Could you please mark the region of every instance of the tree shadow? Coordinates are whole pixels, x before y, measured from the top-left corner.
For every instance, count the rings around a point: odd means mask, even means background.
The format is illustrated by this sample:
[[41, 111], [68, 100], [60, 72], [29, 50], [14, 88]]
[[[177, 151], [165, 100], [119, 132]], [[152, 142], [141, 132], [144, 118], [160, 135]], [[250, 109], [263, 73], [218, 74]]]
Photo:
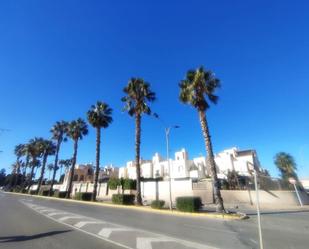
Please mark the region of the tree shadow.
[[24, 235], [16, 236], [0, 237], [0, 243], [18, 242], [26, 241], [31, 240], [47, 237], [52, 236], [59, 234], [70, 232], [73, 230], [61, 230], [59, 231], [54, 231], [42, 233], [31, 235]]

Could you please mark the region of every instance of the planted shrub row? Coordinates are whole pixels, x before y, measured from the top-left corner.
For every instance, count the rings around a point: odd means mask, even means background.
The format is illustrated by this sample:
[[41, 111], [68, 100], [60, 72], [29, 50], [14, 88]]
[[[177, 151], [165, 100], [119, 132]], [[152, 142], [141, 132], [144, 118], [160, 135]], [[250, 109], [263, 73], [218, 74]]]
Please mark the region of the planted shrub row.
[[61, 191], [61, 192], [58, 190], [56, 190], [53, 195], [55, 197], [61, 198], [65, 198], [67, 194], [67, 191]]
[[79, 193], [75, 193], [74, 199], [76, 200], [91, 201], [92, 197], [92, 193], [84, 192], [77, 192]]
[[49, 194], [49, 190], [40, 190], [39, 193], [39, 195], [44, 196], [48, 196]]
[[201, 199], [200, 197], [192, 196], [186, 196], [184, 197], [177, 197], [176, 200], [176, 207], [179, 211], [188, 212], [195, 212], [199, 210], [201, 208], [202, 204]]
[[151, 208], [156, 209], [162, 209], [164, 207], [165, 201], [161, 200], [155, 200], [151, 202]]
[[116, 194], [112, 195], [112, 202], [115, 204], [128, 205], [132, 205], [134, 204], [135, 196], [136, 195], [126, 194]]

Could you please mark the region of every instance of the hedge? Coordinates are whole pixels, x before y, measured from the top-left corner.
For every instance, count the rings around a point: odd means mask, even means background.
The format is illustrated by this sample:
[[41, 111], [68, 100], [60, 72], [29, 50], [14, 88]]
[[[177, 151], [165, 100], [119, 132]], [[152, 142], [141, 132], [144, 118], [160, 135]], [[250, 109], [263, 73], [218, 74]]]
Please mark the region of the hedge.
[[38, 191], [34, 190], [30, 190], [29, 194], [30, 192], [30, 195], [36, 195], [36, 192]]
[[134, 204], [135, 196], [136, 195], [128, 194], [113, 194], [112, 197], [112, 202], [115, 204], [129, 205], [133, 205]]
[[67, 194], [67, 191], [63, 191], [61, 192], [58, 190], [54, 191], [54, 192], [53, 196], [56, 197], [61, 198], [65, 198]]
[[155, 200], [151, 202], [151, 208], [156, 209], [162, 209], [164, 207], [165, 201], [161, 200]]
[[39, 193], [39, 195], [44, 196], [48, 196], [49, 194], [49, 190], [40, 190]]
[[128, 179], [123, 179], [122, 185], [123, 183], [123, 189], [126, 190], [136, 190], [136, 180]]
[[192, 196], [185, 196], [183, 197], [177, 197], [176, 200], [176, 206], [177, 210], [185, 212], [194, 212], [198, 211], [201, 207], [202, 205], [201, 199], [200, 197]]
[[121, 185], [120, 180], [115, 178], [110, 178], [108, 182], [108, 185], [109, 189], [115, 190], [116, 188], [117, 190], [117, 186]]
[[91, 201], [93, 193], [83, 192], [77, 192], [79, 193], [75, 193], [74, 199], [76, 200]]

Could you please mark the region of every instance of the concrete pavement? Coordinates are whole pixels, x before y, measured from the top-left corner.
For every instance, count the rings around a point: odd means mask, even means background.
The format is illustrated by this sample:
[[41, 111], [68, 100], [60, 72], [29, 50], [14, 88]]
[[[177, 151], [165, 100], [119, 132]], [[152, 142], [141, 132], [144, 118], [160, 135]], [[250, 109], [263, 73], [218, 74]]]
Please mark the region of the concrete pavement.
[[[0, 229], [0, 237], [24, 234], [16, 232], [11, 228], [19, 226], [14, 223], [20, 223], [33, 234], [34, 230], [38, 233], [57, 231], [70, 231], [65, 233], [53, 234], [32, 241], [51, 240], [60, 237], [63, 243], [67, 244], [66, 248], [73, 248], [69, 244], [74, 242], [74, 248], [86, 248], [84, 247], [75, 247], [75, 236], [78, 241], [81, 236], [87, 237], [88, 248], [105, 248], [104, 245], [112, 248], [107, 240], [117, 241], [131, 248], [154, 248], [199, 248], [198, 246], [222, 248], [258, 248], [258, 242], [256, 223], [256, 219], [254, 215], [248, 220], [238, 221], [228, 221], [203, 218], [180, 217], [140, 212], [139, 211], [87, 205], [78, 203], [64, 202], [60, 200], [49, 200], [23, 196], [16, 196], [0, 193], [1, 223], [5, 222], [7, 227], [11, 227], [10, 232]], [[304, 212], [269, 214], [262, 216], [263, 233], [265, 242], [265, 248], [308, 248], [309, 242], [308, 236], [309, 232], [309, 212]], [[99, 238], [83, 233], [77, 229], [85, 229], [99, 236]], [[0, 249], [3, 244], [11, 246], [15, 243], [4, 243], [0, 239]], [[22, 214], [17, 219], [13, 217], [16, 212]], [[35, 222], [29, 222], [29, 216], [34, 217]], [[99, 243], [100, 247], [94, 246], [90, 243]], [[57, 229], [46, 229], [57, 225]], [[109, 239], [100, 241], [100, 237]], [[59, 219], [51, 221], [50, 217]], [[186, 245], [179, 242], [189, 242]], [[127, 231], [120, 231], [126, 227]], [[116, 244], [111, 245], [118, 249]], [[44, 248], [42, 247], [28, 247], [32, 248]], [[136, 235], [137, 231], [142, 233]], [[61, 223], [68, 223], [70, 226]], [[40, 229], [41, 224], [45, 225]], [[108, 224], [104, 227], [103, 223]]]

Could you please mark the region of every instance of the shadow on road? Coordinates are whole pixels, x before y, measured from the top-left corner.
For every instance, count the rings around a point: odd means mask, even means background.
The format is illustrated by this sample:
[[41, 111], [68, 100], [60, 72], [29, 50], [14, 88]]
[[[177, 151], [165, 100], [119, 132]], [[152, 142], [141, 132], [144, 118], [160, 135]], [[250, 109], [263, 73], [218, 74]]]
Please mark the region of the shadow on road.
[[18, 242], [26, 241], [31, 240], [47, 237], [53, 236], [59, 234], [70, 232], [73, 230], [63, 230], [61, 231], [54, 231], [42, 233], [31, 235], [26, 236], [26, 235], [15, 236], [1, 237], [0, 238], [0, 243]]

